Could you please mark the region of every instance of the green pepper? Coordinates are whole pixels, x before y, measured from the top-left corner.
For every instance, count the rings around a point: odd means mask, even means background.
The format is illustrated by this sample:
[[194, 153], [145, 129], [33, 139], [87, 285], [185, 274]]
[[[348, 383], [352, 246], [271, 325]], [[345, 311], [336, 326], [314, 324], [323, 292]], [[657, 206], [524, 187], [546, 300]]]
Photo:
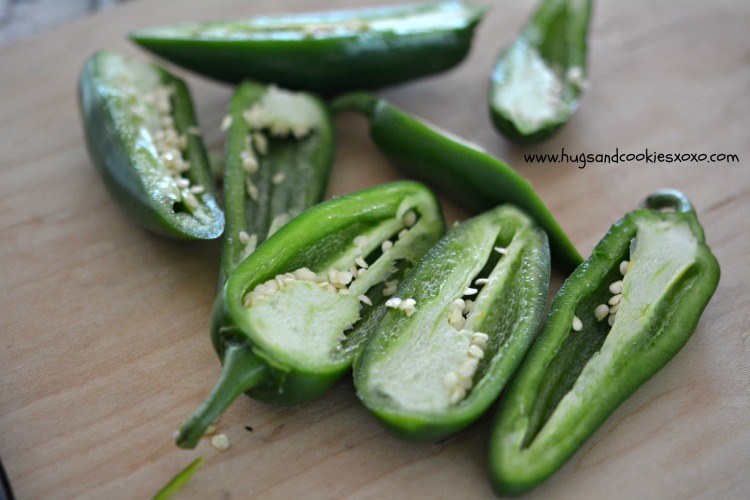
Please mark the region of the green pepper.
[[221, 235], [224, 228], [224, 216], [216, 200], [214, 183], [187, 87], [184, 82], [157, 66], [133, 60], [112, 52], [98, 52], [84, 64], [79, 83], [79, 99], [88, 151], [109, 192], [127, 214], [144, 227], [159, 234], [182, 239], [213, 239]]
[[534, 487], [556, 471], [628, 396], [663, 367], [686, 343], [717, 286], [720, 274], [718, 262], [704, 242], [704, 234], [691, 204], [680, 192], [664, 191], [648, 197], [644, 208], [631, 212], [614, 225], [594, 250], [590, 258], [569, 277], [554, 300], [548, 317], [501, 405], [490, 441], [490, 471], [494, 486], [499, 494], [520, 494]]
[[213, 307], [211, 331], [213, 344], [223, 363], [222, 375], [213, 390], [199, 410], [183, 424], [175, 441], [182, 447], [194, 447], [209, 425], [243, 392], [258, 400], [279, 405], [300, 404], [318, 397], [349, 369], [353, 358], [384, 313], [387, 297], [395, 291], [395, 281], [401, 279], [442, 235], [443, 221], [435, 197], [424, 186], [411, 182], [400, 182], [375, 187], [315, 205], [286, 224], [263, 243], [231, 273]]
[[324, 195], [334, 156], [334, 141], [333, 126], [327, 106], [314, 96], [246, 82], [239, 87], [231, 99], [229, 116], [230, 126], [226, 149], [226, 159], [224, 177], [224, 207], [226, 215], [226, 227], [222, 257], [222, 282], [257, 245], [287, 222], [307, 208], [320, 201]]
[[371, 135], [376, 145], [407, 174], [422, 178], [441, 189], [472, 211], [481, 212], [503, 203], [512, 203], [534, 218], [538, 225], [548, 233], [553, 262], [566, 269], [573, 269], [582, 262], [581, 256], [528, 181], [506, 165], [483, 151], [480, 147], [444, 133], [405, 113], [389, 103], [367, 94], [354, 93], [338, 97], [332, 104], [333, 111], [356, 111], [369, 118]]
[[266, 16], [240, 21], [216, 22], [157, 28], [134, 32], [129, 35], [132, 40], [148, 50], [170, 61], [203, 75], [231, 83], [239, 82], [247, 78], [277, 84], [286, 88], [308, 90], [327, 95], [353, 90], [375, 89], [447, 70], [463, 60], [470, 48], [474, 30], [484, 13], [484, 9], [464, 5], [459, 2], [445, 2], [315, 13]]
[[542, 319], [547, 297], [550, 271], [550, 255], [546, 236], [527, 215], [511, 205], [504, 205], [456, 225], [423, 257], [385, 305], [391, 308], [371, 335], [361, 355], [355, 362], [354, 379], [359, 398], [386, 426], [401, 437], [419, 440], [442, 438], [472, 423], [492, 404], [522, 359]]
[[508, 138], [520, 143], [531, 143], [546, 139], [568, 122], [578, 107], [580, 95], [586, 84], [587, 68], [586, 64], [587, 36], [592, 4], [592, 0], [543, 0], [520, 35], [499, 57], [492, 73], [489, 101], [494, 126]]

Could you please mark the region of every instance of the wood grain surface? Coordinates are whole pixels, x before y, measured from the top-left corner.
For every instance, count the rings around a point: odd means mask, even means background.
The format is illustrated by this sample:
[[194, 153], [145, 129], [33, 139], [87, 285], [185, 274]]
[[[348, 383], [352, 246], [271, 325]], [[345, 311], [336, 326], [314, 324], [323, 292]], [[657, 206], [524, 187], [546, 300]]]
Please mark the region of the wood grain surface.
[[[168, 23], [371, 4], [368, 0], [256, 0], [138, 0], [0, 49], [0, 454], [18, 498], [148, 498], [198, 455], [208, 459], [180, 498], [491, 498], [486, 472], [487, 436], [494, 410], [470, 428], [440, 443], [412, 444], [390, 437], [360, 405], [347, 378], [320, 400], [298, 408], [280, 409], [240, 397], [217, 425], [232, 440], [230, 449], [219, 453], [205, 440], [193, 451], [181, 451], [171, 442], [172, 431], [199, 405], [220, 371], [207, 336], [208, 315], [214, 296], [219, 247], [217, 242], [188, 244], [165, 241], [134, 227], [109, 199], [85, 152], [76, 101], [77, 72], [94, 50], [109, 49], [150, 58], [123, 38], [129, 30]], [[658, 187], [678, 188], [692, 198], [723, 271], [722, 281], [691, 340], [675, 359], [616, 411], [566, 466], [527, 498], [748, 498], [750, 494], [750, 345], [748, 312], [750, 181], [750, 5], [743, 0], [597, 2], [590, 39], [591, 85], [576, 116], [557, 136], [539, 146], [522, 148], [510, 145], [492, 129], [485, 106], [489, 73], [498, 51], [512, 39], [530, 14], [532, 3], [515, 0], [494, 4], [479, 28], [471, 54], [457, 70], [379, 93], [403, 108], [484, 146], [529, 178], [585, 256], [613, 222]], [[363, 119], [349, 115], [337, 117], [338, 151], [329, 196], [400, 178], [370, 143]], [[524, 153], [562, 151], [570, 154], [655, 151], [667, 153], [725, 153], [739, 156], [735, 163], [697, 163], [545, 164], [524, 162]], [[232, 89], [187, 74], [210, 149], [221, 153], [223, 140], [219, 125]], [[444, 202], [448, 221], [466, 216], [460, 207]]]

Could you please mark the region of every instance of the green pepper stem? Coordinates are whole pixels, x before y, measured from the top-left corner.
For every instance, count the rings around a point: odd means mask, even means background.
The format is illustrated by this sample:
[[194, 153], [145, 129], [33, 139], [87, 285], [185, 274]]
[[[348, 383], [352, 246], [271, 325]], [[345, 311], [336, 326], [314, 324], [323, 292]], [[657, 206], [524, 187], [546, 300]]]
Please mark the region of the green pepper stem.
[[176, 444], [183, 448], [194, 448], [207, 429], [229, 406], [240, 394], [256, 386], [264, 381], [268, 374], [267, 366], [254, 355], [248, 346], [239, 344], [227, 344], [224, 352], [222, 373], [208, 397], [197, 411], [183, 423], [175, 439]]
[[330, 109], [335, 113], [346, 111], [356, 112], [368, 117], [371, 117], [378, 102], [377, 98], [371, 94], [364, 92], [353, 92], [342, 95], [330, 102]]
[[670, 189], [664, 189], [651, 194], [643, 201], [642, 207], [653, 210], [659, 210], [670, 209], [680, 213], [694, 212], [694, 208], [691, 202], [684, 194], [679, 191]]

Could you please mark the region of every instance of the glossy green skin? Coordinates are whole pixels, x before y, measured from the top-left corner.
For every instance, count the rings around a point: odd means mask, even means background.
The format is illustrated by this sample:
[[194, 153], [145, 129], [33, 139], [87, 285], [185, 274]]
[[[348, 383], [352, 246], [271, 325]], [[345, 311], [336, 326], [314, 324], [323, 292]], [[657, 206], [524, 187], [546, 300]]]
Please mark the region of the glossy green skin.
[[[517, 495], [534, 488], [561, 467], [625, 399], [664, 366], [686, 343], [717, 286], [720, 274], [718, 263], [704, 242], [703, 232], [694, 212], [662, 213], [650, 209], [633, 211], [615, 224], [594, 250], [591, 257], [569, 277], [553, 302], [548, 318], [501, 404], [490, 441], [489, 469], [493, 486], [500, 495]], [[627, 331], [627, 342], [609, 338], [607, 321], [598, 322], [591, 318], [591, 311], [609, 295], [608, 284], [621, 277], [618, 270], [619, 263], [629, 255], [631, 242], [638, 232], [636, 223], [647, 220], [660, 221], [669, 226], [686, 221], [698, 244], [698, 251], [689, 269], [652, 304], [654, 321], [638, 325], [637, 329]], [[606, 338], [610, 340], [605, 365], [595, 370], [589, 366], [603, 347]], [[570, 329], [574, 313], [583, 320], [583, 329], [577, 332]], [[670, 259], [670, 252], [665, 252], [664, 259]]]
[[[290, 221], [270, 237], [233, 271], [216, 300], [212, 313], [211, 326], [212, 343], [223, 364], [222, 373], [213, 390], [203, 404], [182, 426], [175, 441], [182, 448], [194, 448], [209, 426], [243, 392], [256, 399], [278, 405], [297, 405], [319, 397], [346, 372], [372, 330], [385, 312], [384, 299], [379, 292], [372, 295], [373, 305], [362, 310], [360, 318], [346, 334], [346, 339], [340, 348], [333, 349], [323, 363], [311, 363], [306, 354], [291, 355], [278, 345], [269, 345], [248, 321], [244, 300], [246, 294], [258, 285], [278, 275], [305, 267], [319, 273], [330, 268], [342, 254], [349, 255], [353, 249], [353, 239], [373, 228], [378, 228], [402, 216], [401, 210], [407, 206], [419, 214], [419, 220], [409, 230], [408, 244], [395, 244], [391, 252], [402, 272], [407, 272], [444, 232], [444, 225], [438, 204], [431, 192], [421, 184], [410, 182], [396, 182], [364, 190], [317, 204]], [[290, 316], [300, 311], [289, 311]]]
[[[547, 297], [550, 269], [550, 258], [546, 235], [521, 211], [510, 205], [504, 205], [455, 226], [426, 254], [400, 285], [394, 297], [416, 299], [417, 311], [409, 318], [400, 311], [391, 308], [371, 336], [362, 354], [355, 362], [354, 379], [359, 398], [391, 431], [402, 438], [414, 440], [433, 440], [445, 437], [469, 425], [481, 416], [495, 400], [523, 358], [542, 319]], [[456, 405], [428, 411], [402, 407], [383, 395], [370, 381], [372, 367], [385, 357], [393, 355], [401, 346], [401, 339], [439, 321], [452, 301], [463, 295], [464, 288], [472, 286], [475, 279], [487, 264], [488, 258], [499, 258], [494, 246], [508, 247], [508, 254], [502, 257], [506, 266], [499, 279], [506, 280], [482, 308], [486, 313], [474, 330], [488, 334], [490, 339], [474, 378], [474, 383], [466, 398]], [[425, 348], [419, 354], [430, 357], [431, 353]], [[412, 380], [402, 380], [401, 385], [413, 385]]]
[[[157, 234], [178, 239], [214, 239], [222, 234], [224, 227], [224, 216], [215, 196], [214, 180], [209, 170], [209, 163], [201, 138], [193, 134], [187, 134], [187, 154], [191, 167], [187, 175], [194, 184], [200, 184], [206, 188], [206, 192], [196, 196], [210, 217], [208, 222], [202, 223], [184, 213], [176, 213], [172, 204], [159, 194], [157, 178], [150, 173], [155, 169], [154, 158], [145, 154], [138, 145], [138, 131], [129, 123], [123, 123], [117, 116], [118, 102], [109, 95], [118, 93], [118, 85], [102, 77], [99, 66], [121, 56], [107, 52], [100, 52], [93, 55], [84, 65], [79, 82], [79, 101], [89, 155], [110, 194], [120, 206], [136, 223]], [[156, 66], [150, 65], [162, 75], [162, 81], [175, 87], [172, 103], [175, 127], [184, 133], [187, 129], [198, 126], [188, 89], [184, 82]]]
[[566, 270], [572, 270], [584, 260], [529, 182], [505, 164], [473, 145], [468, 144], [442, 133], [384, 101], [367, 94], [351, 94], [342, 96], [332, 103], [333, 111], [357, 111], [369, 118], [371, 135], [378, 148], [407, 174], [423, 179], [455, 199], [469, 210], [481, 212], [503, 203], [512, 203], [530, 215], [549, 237], [553, 263]]
[[[260, 169], [250, 177], [258, 190], [258, 201], [254, 200], [249, 196], [245, 185], [246, 173], [242, 164], [241, 153], [245, 148], [249, 127], [241, 114], [264, 96], [267, 91], [265, 86], [245, 81], [235, 92], [230, 103], [231, 126], [228, 134], [224, 175], [224, 208], [226, 216], [226, 230], [222, 252], [222, 283], [241, 261], [245, 246], [239, 239], [240, 230], [252, 235], [258, 235], [258, 245], [268, 237], [269, 230], [275, 217], [291, 213], [297, 215], [321, 200], [325, 192], [334, 157], [334, 137], [333, 124], [327, 106], [317, 98], [308, 94], [304, 95], [319, 110], [320, 118], [311, 134], [301, 139], [289, 138], [269, 138], [268, 154], [256, 154]], [[284, 174], [285, 181], [276, 185], [272, 180], [276, 174]]]
[[[144, 30], [129, 34], [131, 40], [159, 56], [205, 76], [231, 83], [249, 79], [277, 84], [286, 88], [305, 90], [331, 95], [347, 91], [380, 88], [447, 70], [463, 60], [470, 48], [474, 30], [484, 13], [483, 9], [465, 6], [458, 2], [443, 2], [378, 8], [254, 18], [243, 22], [233, 21]], [[391, 18], [397, 19], [417, 12], [447, 12], [466, 11], [465, 18], [449, 26], [427, 26], [410, 34], [391, 29], [351, 29], [346, 26]], [[207, 27], [230, 30], [231, 35], [208, 37], [196, 35], [196, 30]], [[322, 21], [338, 27], [310, 35], [305, 33], [306, 25]]]
[[[593, 0], [542, 0], [540, 5], [513, 45], [501, 53], [492, 72], [490, 92], [490, 114], [494, 125], [499, 132], [509, 139], [520, 144], [530, 144], [540, 142], [552, 136], [570, 120], [577, 109], [583, 87], [578, 83], [569, 81], [564, 76], [567, 70], [574, 67], [582, 69], [582, 79], [587, 76], [587, 40]], [[515, 44], [524, 44], [537, 50], [542, 59], [560, 75], [563, 85], [561, 96], [561, 103], [554, 118], [531, 130], [518, 123], [502, 109], [494, 105], [492, 97], [497, 88], [505, 84], [512, 67], [509, 63], [509, 54]]]

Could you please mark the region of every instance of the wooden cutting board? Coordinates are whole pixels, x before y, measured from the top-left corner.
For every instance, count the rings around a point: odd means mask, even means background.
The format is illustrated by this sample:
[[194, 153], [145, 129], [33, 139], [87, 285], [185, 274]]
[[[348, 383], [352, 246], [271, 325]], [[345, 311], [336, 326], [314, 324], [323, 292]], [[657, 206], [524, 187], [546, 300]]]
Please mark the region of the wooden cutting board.
[[[172, 432], [207, 394], [220, 369], [206, 334], [218, 265], [218, 243], [185, 244], [161, 240], [132, 225], [108, 197], [84, 150], [76, 100], [77, 71], [94, 50], [109, 49], [150, 58], [123, 39], [129, 30], [175, 22], [245, 16], [278, 11], [322, 10], [369, 4], [372, 0], [269, 1], [139, 0], [0, 49], [0, 454], [18, 498], [148, 498], [198, 455], [208, 460], [182, 494], [182, 498], [491, 498], [486, 472], [487, 438], [494, 410], [472, 427], [442, 442], [416, 444], [403, 442], [386, 433], [358, 403], [350, 380], [343, 380], [321, 400], [298, 408], [280, 409], [240, 397], [217, 425], [232, 440], [230, 449], [218, 453], [206, 440], [194, 451], [181, 451], [171, 443]], [[613, 222], [658, 187], [682, 189], [693, 200], [723, 271], [723, 278], [692, 339], [676, 359], [625, 402], [564, 468], [528, 498], [737, 498], [750, 496], [750, 344], [748, 320], [750, 161], [750, 4], [741, 1], [626, 2], [597, 2], [590, 42], [591, 85], [574, 120], [554, 138], [536, 147], [513, 147], [491, 129], [486, 106], [488, 76], [497, 52], [515, 36], [534, 6], [518, 0], [495, 4], [479, 27], [472, 52], [464, 64], [452, 72], [381, 92], [393, 102], [487, 148], [529, 178], [585, 256]], [[362, 118], [338, 117], [338, 154], [329, 195], [336, 195], [400, 177], [371, 145]], [[737, 162], [586, 164], [525, 162], [525, 153], [561, 153], [718, 153], [738, 155]], [[209, 146], [220, 153], [224, 137], [218, 128], [232, 89], [187, 74]], [[460, 207], [445, 203], [448, 222], [466, 216]], [[564, 276], [554, 273], [556, 287]]]

